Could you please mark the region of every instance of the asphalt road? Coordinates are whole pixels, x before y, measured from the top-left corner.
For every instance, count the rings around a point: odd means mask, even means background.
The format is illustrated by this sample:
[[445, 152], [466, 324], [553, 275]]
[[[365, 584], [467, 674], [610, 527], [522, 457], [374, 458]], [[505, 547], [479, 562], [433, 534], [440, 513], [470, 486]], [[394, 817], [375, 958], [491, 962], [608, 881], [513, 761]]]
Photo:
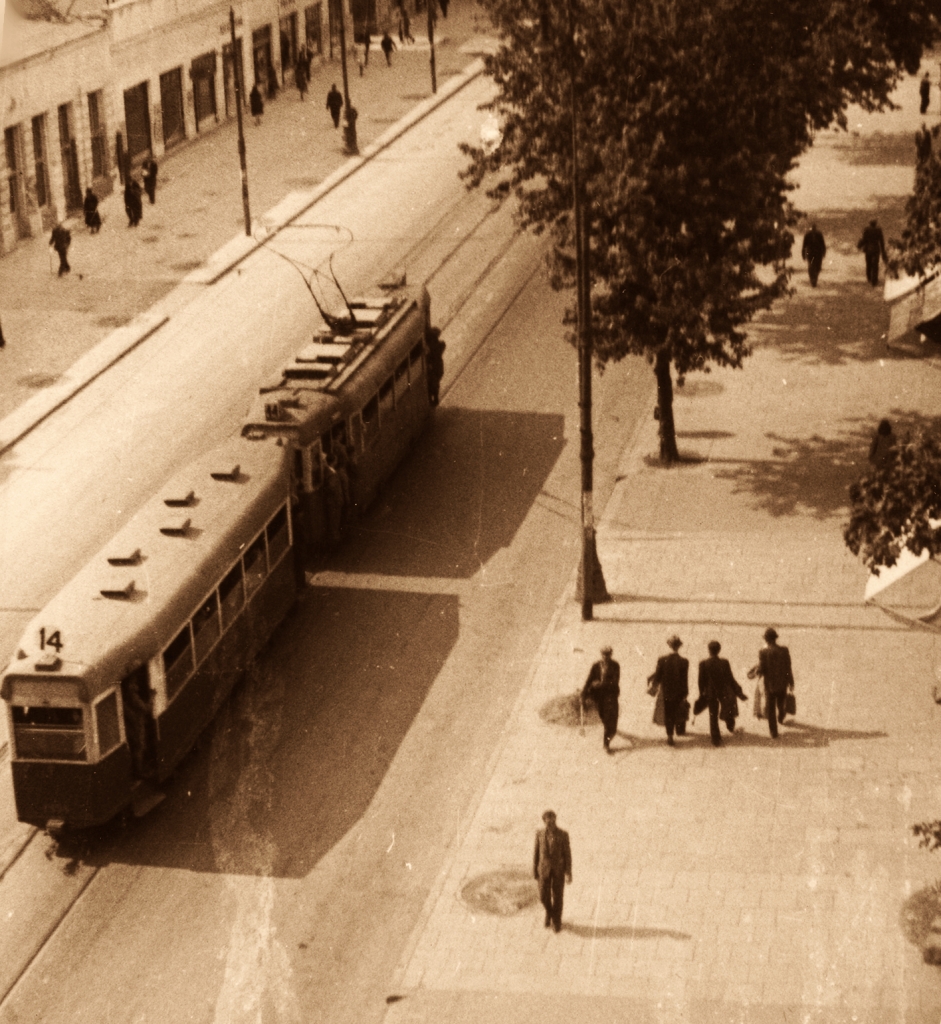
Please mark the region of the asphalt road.
[[[494, 272], [512, 303], [451, 385], [433, 423], [358, 530], [312, 585], [259, 664], [171, 783], [165, 803], [144, 820], [102, 830], [82, 844], [38, 849], [15, 863], [0, 887], [0, 913], [30, 913], [21, 903], [32, 885], [38, 896], [53, 874], [63, 901], [88, 884], [0, 1009], [0, 1021], [198, 1021], [361, 1022], [381, 1019], [392, 974], [448, 853], [473, 809], [497, 743], [576, 558], [579, 478], [574, 354], [561, 338], [562, 299], [550, 292], [537, 259], [509, 259]], [[643, 364], [625, 363], [605, 374], [597, 390], [598, 502], [610, 492], [618, 452], [651, 402], [652, 376]], [[0, 949], [0, 964], [16, 951]]]

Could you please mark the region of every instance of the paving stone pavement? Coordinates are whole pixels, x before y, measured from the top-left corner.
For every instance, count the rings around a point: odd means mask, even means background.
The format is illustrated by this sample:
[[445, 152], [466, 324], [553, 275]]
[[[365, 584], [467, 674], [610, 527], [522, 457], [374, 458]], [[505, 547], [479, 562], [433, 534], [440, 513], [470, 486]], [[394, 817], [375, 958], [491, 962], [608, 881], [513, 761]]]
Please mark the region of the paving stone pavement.
[[[851, 113], [852, 134], [822, 136], [799, 170], [798, 202], [821, 223], [830, 249], [818, 290], [795, 263], [795, 294], [751, 331], [755, 351], [744, 368], [690, 376], [675, 401], [683, 465], [666, 471], [655, 464], [656, 424], [648, 420], [624, 449], [617, 486], [600, 522], [598, 550], [612, 599], [584, 624], [570, 591], [561, 603], [467, 822], [397, 977], [386, 1021], [550, 1021], [935, 1022], [941, 1019], [941, 974], [923, 962], [918, 941], [938, 900], [941, 858], [917, 847], [910, 826], [941, 812], [941, 712], [930, 696], [941, 666], [937, 635], [909, 628], [862, 601], [867, 573], [842, 542], [849, 483], [863, 472], [872, 431], [885, 414], [902, 427], [936, 417], [941, 378], [931, 362], [890, 352], [883, 341], [889, 317], [880, 292], [867, 286], [855, 241], [871, 215], [897, 231], [905, 193], [911, 188], [917, 77], [899, 87], [900, 111], [874, 116]], [[670, 633], [679, 632], [694, 675], [710, 639], [717, 639], [749, 696], [755, 688], [746, 678], [769, 624], [776, 625], [795, 662], [797, 714], [775, 742], [745, 703], [735, 734], [714, 750], [704, 714], [672, 749], [654, 724], [645, 682]], [[574, 883], [566, 888], [563, 931], [546, 930], [530, 878], [533, 835], [549, 806], [572, 838]], [[603, 643], [611, 643], [622, 667], [620, 733], [605, 756], [597, 718], [581, 732], [574, 718], [559, 721]], [[464, 892], [480, 880], [516, 893], [527, 906], [507, 914], [485, 913]]]

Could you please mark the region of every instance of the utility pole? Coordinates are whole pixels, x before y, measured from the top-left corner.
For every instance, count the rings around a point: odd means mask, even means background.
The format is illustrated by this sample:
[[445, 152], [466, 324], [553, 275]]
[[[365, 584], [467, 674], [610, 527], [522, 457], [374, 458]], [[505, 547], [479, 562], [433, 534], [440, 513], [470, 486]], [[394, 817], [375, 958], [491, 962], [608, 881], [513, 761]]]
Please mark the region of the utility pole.
[[251, 221], [247, 173], [246, 150], [244, 134], [242, 102], [242, 71], [241, 52], [237, 45], [234, 8], [230, 6], [230, 28], [232, 57], [234, 72], [235, 103], [237, 114], [238, 138], [238, 148], [240, 164], [242, 196], [245, 230], [247, 236], [251, 237]]
[[577, 334], [579, 409], [580, 415], [581, 511], [582, 547], [576, 595], [581, 602], [583, 621], [592, 621], [594, 603], [610, 601], [596, 549], [593, 505], [592, 363], [590, 257], [589, 219], [581, 186], [578, 158], [578, 111], [575, 58], [575, 29], [570, 0], [568, 7], [570, 43], [570, 102], [571, 106], [573, 205], [576, 257]]
[[434, 7], [436, 0], [427, 0], [427, 25], [428, 37], [430, 45], [430, 64], [432, 93], [436, 94], [436, 64], [434, 34], [435, 16]]
[[339, 27], [342, 74], [344, 97], [344, 134], [345, 152], [349, 155], [359, 155], [357, 140], [356, 127], [357, 111], [351, 106], [348, 83], [347, 62], [347, 53], [345, 39], [345, 23], [344, 0], [336, 0], [339, 13]]

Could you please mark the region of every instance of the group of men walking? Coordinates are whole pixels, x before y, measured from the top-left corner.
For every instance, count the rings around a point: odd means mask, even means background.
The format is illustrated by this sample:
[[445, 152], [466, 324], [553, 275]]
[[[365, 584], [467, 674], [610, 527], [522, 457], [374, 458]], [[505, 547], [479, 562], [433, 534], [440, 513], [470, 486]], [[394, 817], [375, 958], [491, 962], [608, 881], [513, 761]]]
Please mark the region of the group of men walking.
[[[864, 253], [867, 282], [872, 286], [878, 286], [880, 261], [889, 262], [883, 232], [876, 219], [872, 219], [864, 229], [861, 237], [857, 243], [857, 248]], [[802, 259], [806, 261], [809, 279], [812, 287], [816, 288], [827, 250], [824, 236], [814, 222], [804, 236], [801, 253]]]
[[[678, 653], [683, 641], [674, 634], [666, 641], [671, 653], [659, 657], [654, 671], [648, 678], [648, 694], [656, 698], [654, 722], [666, 729], [668, 745], [675, 746], [675, 736], [685, 735], [690, 709], [694, 716], [708, 709], [711, 740], [714, 746], [721, 746], [720, 721], [725, 723], [729, 733], [734, 733], [739, 712], [739, 701], [749, 700], [735, 678], [728, 660], [720, 656], [721, 644], [715, 640], [708, 642], [708, 656], [698, 664], [698, 697], [691, 709], [689, 703], [689, 660]], [[793, 705], [794, 680], [788, 647], [777, 644], [778, 633], [770, 626], [764, 633], [765, 646], [759, 651], [758, 662], [748, 671], [748, 679], [761, 679], [755, 697], [760, 703], [755, 715], [767, 718], [771, 738], [778, 738], [778, 725], [785, 721], [789, 705]], [[611, 743], [616, 734], [619, 715], [620, 665], [613, 658], [612, 648], [607, 644], [601, 651], [601, 658], [592, 665], [580, 694], [580, 714], [590, 702], [596, 707], [603, 726], [603, 747], [612, 754]]]

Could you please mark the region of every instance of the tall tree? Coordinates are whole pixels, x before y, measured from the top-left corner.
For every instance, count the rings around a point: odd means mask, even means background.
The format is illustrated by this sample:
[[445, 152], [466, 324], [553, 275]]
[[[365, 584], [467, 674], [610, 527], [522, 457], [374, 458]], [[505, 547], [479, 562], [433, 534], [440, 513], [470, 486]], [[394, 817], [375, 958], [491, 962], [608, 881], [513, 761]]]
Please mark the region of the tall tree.
[[893, 567], [904, 548], [917, 555], [926, 549], [933, 557], [941, 553], [941, 443], [923, 431], [916, 431], [895, 443], [890, 456], [850, 488], [851, 518], [844, 530], [844, 538], [850, 550], [871, 570], [881, 566]]
[[467, 147], [469, 184], [480, 185], [491, 172], [500, 172], [490, 194], [517, 194], [522, 225], [552, 232], [551, 279], [557, 289], [574, 286], [571, 132], [573, 106], [581, 123], [579, 165], [589, 232], [595, 353], [601, 365], [639, 352], [652, 364], [657, 377], [661, 460], [678, 459], [672, 408], [673, 376], [718, 365], [739, 367], [749, 351], [744, 326], [788, 291], [786, 261], [797, 213], [789, 199], [788, 173], [818, 128], [845, 121], [844, 110], [851, 100], [873, 110], [884, 105], [901, 70], [916, 71], [922, 49], [937, 37], [941, 0], [709, 0], [646, 0], [642, 4], [609, 0], [482, 0], [502, 35], [502, 46], [487, 62], [499, 90], [492, 106], [503, 125], [503, 139], [497, 148]]

